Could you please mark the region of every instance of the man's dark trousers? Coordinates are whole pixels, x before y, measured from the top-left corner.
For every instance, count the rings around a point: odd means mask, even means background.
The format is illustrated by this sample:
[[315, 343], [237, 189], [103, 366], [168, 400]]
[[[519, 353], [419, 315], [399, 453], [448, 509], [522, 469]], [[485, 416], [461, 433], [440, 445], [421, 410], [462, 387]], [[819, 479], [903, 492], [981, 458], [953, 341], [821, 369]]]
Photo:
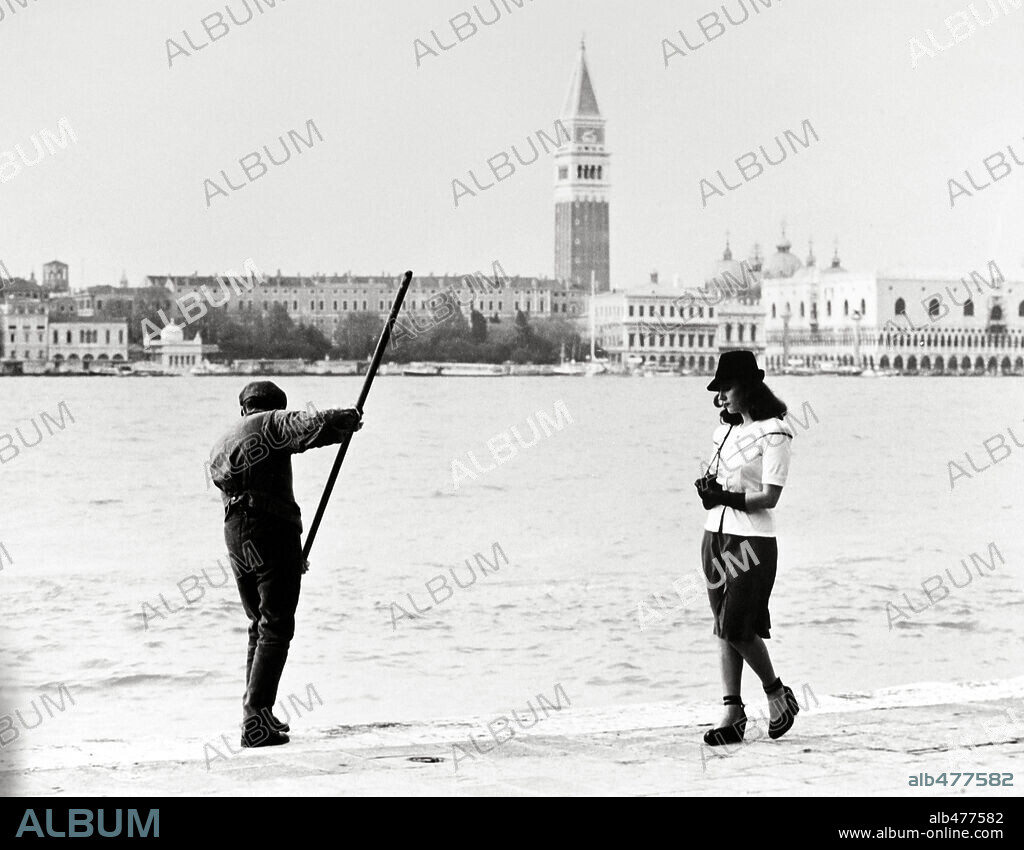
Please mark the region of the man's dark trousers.
[[299, 597], [303, 562], [300, 532], [296, 526], [252, 505], [244, 496], [238, 503], [229, 506], [225, 520], [225, 538], [244, 611], [249, 620], [246, 677], [247, 686], [243, 704], [243, 723], [256, 715], [268, 720], [277, 698], [277, 690], [295, 628], [295, 613]]

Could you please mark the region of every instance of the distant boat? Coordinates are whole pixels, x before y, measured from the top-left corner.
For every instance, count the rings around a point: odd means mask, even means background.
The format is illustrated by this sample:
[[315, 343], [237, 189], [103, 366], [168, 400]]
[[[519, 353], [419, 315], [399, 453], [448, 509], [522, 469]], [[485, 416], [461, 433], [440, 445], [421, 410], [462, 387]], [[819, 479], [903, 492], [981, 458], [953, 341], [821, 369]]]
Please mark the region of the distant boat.
[[574, 358], [567, 362], [566, 357], [565, 344], [563, 340], [560, 346], [560, 350], [559, 363], [553, 367], [551, 374], [562, 376], [581, 376], [586, 373], [584, 364], [576, 362]]
[[509, 375], [509, 368], [503, 364], [475, 363], [412, 363], [403, 369], [403, 375], [421, 377], [500, 377]]
[[419, 377], [434, 376], [441, 376], [443, 367], [439, 364], [412, 363], [403, 369], [402, 374], [406, 376], [415, 376]]
[[673, 367], [665, 365], [646, 365], [639, 370], [639, 374], [646, 378], [667, 377], [678, 377], [682, 374]]
[[361, 374], [360, 367], [364, 365], [361, 361], [349, 360], [335, 360], [325, 359], [312, 364], [307, 371], [309, 374], [322, 375], [354, 375]]
[[552, 368], [551, 373], [555, 375], [564, 376], [584, 376], [587, 372], [587, 364], [583, 363], [578, 363], [573, 360], [566, 362], [562, 362]]
[[236, 374], [228, 365], [214, 363], [204, 360], [191, 368], [190, 373], [194, 376], [219, 376]]
[[[852, 365], [841, 365], [828, 361], [823, 361], [818, 363], [817, 368], [817, 374], [830, 375], [853, 376], [861, 375], [863, 371], [862, 368]], [[815, 374], [812, 369], [811, 374]]]
[[588, 309], [589, 315], [590, 357], [585, 366], [584, 376], [589, 377], [610, 373], [607, 364], [607, 359], [598, 359], [596, 352], [596, 271], [592, 269], [591, 274], [591, 298]]
[[135, 374], [130, 364], [121, 363], [117, 364], [94, 367], [89, 368], [88, 374], [106, 376], [125, 377], [129, 377]]
[[783, 375], [798, 376], [805, 376], [821, 374], [821, 370], [810, 366], [800, 357], [790, 357], [781, 371]]
[[553, 375], [556, 367], [548, 364], [535, 364], [530, 363], [526, 364], [512, 364], [510, 367], [510, 374], [514, 376], [548, 376]]
[[132, 372], [135, 376], [150, 377], [177, 377], [182, 374], [179, 372], [165, 370], [157, 364], [144, 362], [133, 363]]

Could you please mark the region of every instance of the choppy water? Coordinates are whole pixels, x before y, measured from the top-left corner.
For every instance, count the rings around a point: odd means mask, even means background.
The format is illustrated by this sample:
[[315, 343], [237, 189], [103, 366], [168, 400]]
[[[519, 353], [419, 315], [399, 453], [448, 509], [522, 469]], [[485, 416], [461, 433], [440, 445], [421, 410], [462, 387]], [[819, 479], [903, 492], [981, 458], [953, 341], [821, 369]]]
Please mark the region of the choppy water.
[[[379, 378], [313, 552], [281, 695], [318, 693], [317, 725], [497, 714], [562, 685], [575, 706], [594, 708], [674, 700], [717, 703], [720, 689], [707, 600], [700, 591], [680, 600], [671, 587], [697, 568], [703, 514], [691, 485], [717, 419], [702, 379], [413, 379]], [[3, 713], [20, 707], [19, 738], [1, 753], [28, 761], [48, 746], [86, 747], [97, 741], [153, 742], [181, 736], [236, 734], [244, 669], [245, 622], [232, 582], [225, 583], [221, 501], [203, 473], [210, 446], [236, 415], [240, 379], [14, 379], [1, 380], [0, 434], [11, 434], [20, 452], [0, 465], [3, 506], [0, 540], [9, 554], [0, 573]], [[1020, 675], [1024, 619], [1021, 516], [1024, 455], [1006, 429], [1024, 442], [1023, 383], [1012, 379], [881, 379], [779, 378], [771, 385], [799, 415], [790, 481], [777, 510], [781, 564], [772, 602], [773, 656], [781, 676], [824, 695], [932, 681], [1002, 679]], [[494, 463], [485, 442], [516, 428], [526, 440], [540, 410], [551, 416], [560, 401], [573, 419], [496, 468], [453, 487], [452, 461]], [[359, 378], [282, 378], [293, 407], [347, 405], [358, 394]], [[296, 495], [310, 519], [334, 456], [330, 447], [295, 458]], [[995, 567], [977, 565], [971, 583], [915, 615], [927, 602], [920, 583], [949, 569], [961, 585], [973, 551]], [[454, 593], [421, 618], [392, 620], [391, 604], [428, 606], [427, 582], [443, 572]], [[477, 552], [493, 561], [496, 541], [510, 561], [467, 588], [454, 587], [449, 568], [466, 584]], [[75, 419], [29, 448], [21, 444], [14, 427], [33, 442], [42, 411], [55, 417], [62, 400]], [[57, 698], [57, 684], [65, 683], [76, 702], [36, 723], [41, 693]], [[1010, 453], [981, 473], [970, 471], [964, 452], [980, 467], [991, 463], [980, 444], [1002, 432]], [[639, 627], [638, 602], [652, 607], [655, 593], [678, 609]], [[198, 575], [203, 597], [187, 606], [177, 583]], [[951, 488], [947, 462], [957, 459], [969, 473]], [[886, 602], [908, 615], [890, 630]], [[760, 688], [748, 671], [744, 690], [754, 699]], [[992, 562], [991, 542], [1006, 561]]]

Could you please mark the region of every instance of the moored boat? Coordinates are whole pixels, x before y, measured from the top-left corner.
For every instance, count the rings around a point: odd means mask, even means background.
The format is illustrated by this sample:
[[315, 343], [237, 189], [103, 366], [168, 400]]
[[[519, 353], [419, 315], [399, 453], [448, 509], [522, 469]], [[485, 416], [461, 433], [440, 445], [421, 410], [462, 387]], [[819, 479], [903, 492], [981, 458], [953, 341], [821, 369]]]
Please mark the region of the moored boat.
[[509, 367], [503, 364], [475, 363], [457, 363], [435, 362], [433, 363], [411, 363], [403, 369], [403, 375], [422, 377], [501, 377], [509, 374]]
[[206, 376], [229, 375], [234, 374], [234, 371], [228, 366], [224, 364], [212, 363], [205, 359], [191, 368], [190, 373], [194, 376]]

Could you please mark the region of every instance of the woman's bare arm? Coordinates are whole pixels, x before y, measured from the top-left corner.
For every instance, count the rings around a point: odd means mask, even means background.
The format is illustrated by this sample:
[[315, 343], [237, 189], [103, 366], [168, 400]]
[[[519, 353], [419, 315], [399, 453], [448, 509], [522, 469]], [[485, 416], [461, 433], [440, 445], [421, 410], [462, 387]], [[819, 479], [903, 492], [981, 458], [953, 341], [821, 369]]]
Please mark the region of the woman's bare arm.
[[760, 492], [756, 491], [745, 491], [745, 503], [747, 511], [754, 511], [764, 509], [771, 509], [775, 507], [780, 499], [783, 487], [779, 485], [769, 484], [765, 484]]

